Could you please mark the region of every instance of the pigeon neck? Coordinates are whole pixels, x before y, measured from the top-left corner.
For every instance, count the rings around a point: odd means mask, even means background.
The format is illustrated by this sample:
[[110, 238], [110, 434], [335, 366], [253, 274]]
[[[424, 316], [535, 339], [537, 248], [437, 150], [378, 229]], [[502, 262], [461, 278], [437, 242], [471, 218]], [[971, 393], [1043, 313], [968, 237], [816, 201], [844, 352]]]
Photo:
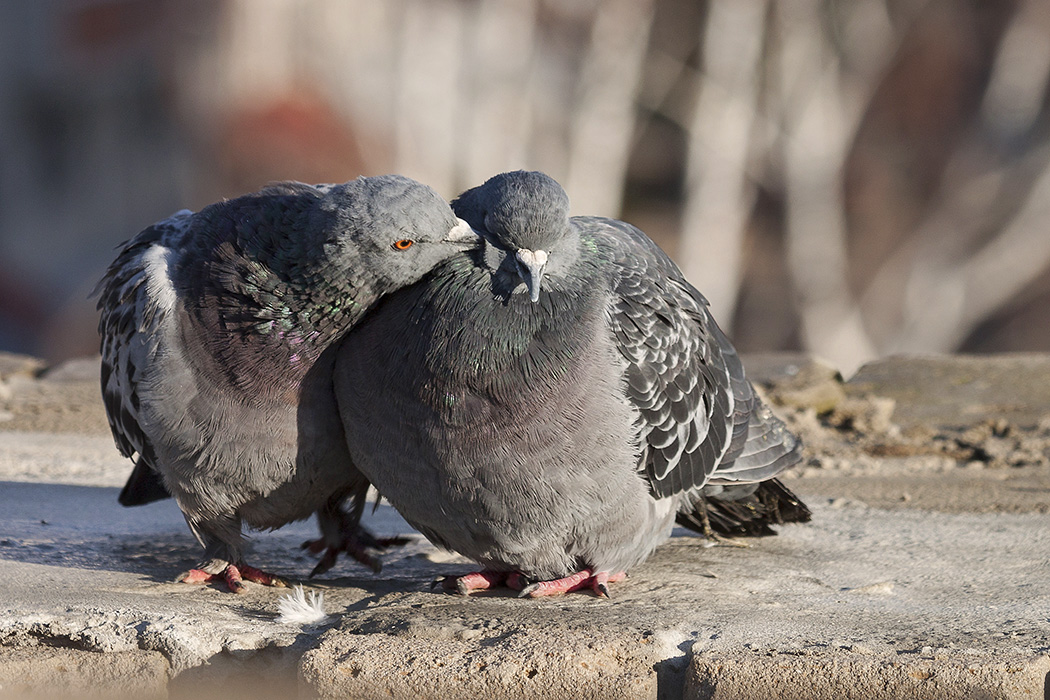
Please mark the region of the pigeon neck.
[[315, 284], [303, 288], [288, 287], [273, 290], [272, 298], [282, 301], [261, 304], [247, 312], [244, 307], [232, 310], [214, 306], [205, 306], [188, 316], [184, 333], [210, 339], [203, 352], [193, 359], [203, 373], [216, 382], [242, 392], [253, 401], [296, 403], [304, 378], [326, 349], [335, 344], [375, 301], [373, 297], [330, 284]]

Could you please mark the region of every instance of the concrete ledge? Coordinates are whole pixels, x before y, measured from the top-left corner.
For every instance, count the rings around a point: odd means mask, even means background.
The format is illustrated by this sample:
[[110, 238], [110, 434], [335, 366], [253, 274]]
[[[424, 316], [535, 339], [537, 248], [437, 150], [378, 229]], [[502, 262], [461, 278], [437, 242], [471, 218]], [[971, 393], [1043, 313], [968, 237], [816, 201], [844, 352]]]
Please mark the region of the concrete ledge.
[[961, 698], [992, 700], [1019, 700], [1045, 697], [1050, 689], [1050, 656], [994, 656], [954, 651], [873, 655], [855, 651], [829, 650], [794, 654], [754, 652], [734, 655], [700, 654], [691, 659], [684, 697], [688, 700], [736, 700], [742, 698], [775, 698], [782, 700], [955, 700]]
[[168, 662], [160, 652], [140, 651], [103, 654], [75, 649], [43, 646], [15, 647], [0, 647], [0, 698], [138, 698], [147, 699], [168, 697]]
[[[521, 600], [503, 591], [464, 599], [429, 590], [434, 575], [467, 572], [472, 565], [419, 539], [387, 556], [379, 576], [345, 561], [306, 586], [324, 594], [329, 621], [316, 628], [278, 623], [277, 604], [284, 591], [250, 585], [245, 595], [170, 583], [201, 555], [174, 502], [123, 510], [115, 499], [131, 465], [117, 454], [108, 433], [97, 385], [97, 359], [48, 368], [30, 358], [0, 356], [0, 698], [105, 696], [158, 697], [482, 697], [493, 700], [549, 694], [554, 697], [697, 698], [1027, 697], [1046, 700], [1050, 621], [1050, 356], [891, 358], [867, 367], [846, 382], [833, 367], [803, 355], [744, 358], [773, 405], [806, 440], [806, 460], [787, 480], [815, 510], [812, 524], [781, 527], [779, 536], [748, 541], [746, 547], [714, 546], [680, 532], [613, 589], [612, 601], [579, 594], [548, 600]], [[312, 522], [252, 535], [251, 563], [295, 579], [314, 565], [298, 545], [315, 533]], [[410, 528], [385, 505], [367, 523], [379, 535], [405, 534]]]
[[534, 700], [540, 697], [607, 700], [657, 697], [657, 675], [643, 672], [663, 659], [664, 651], [655, 649], [653, 640], [637, 635], [625, 639], [584, 637], [574, 640], [539, 629], [522, 629], [492, 638], [481, 630], [462, 628], [457, 634], [461, 639], [409, 638], [386, 634], [337, 634], [327, 636], [319, 646], [304, 655], [299, 673], [302, 679], [318, 697], [369, 700], [383, 698], [485, 698], [489, 700]]
[[922, 355], [890, 357], [864, 365], [847, 383], [847, 393], [854, 395], [877, 395], [893, 399], [897, 405], [892, 420], [906, 430], [913, 427], [964, 427], [987, 420], [1001, 420], [1025, 427], [1033, 426], [1050, 413], [1050, 355], [1033, 353], [1018, 353], [992, 356], [968, 356]]

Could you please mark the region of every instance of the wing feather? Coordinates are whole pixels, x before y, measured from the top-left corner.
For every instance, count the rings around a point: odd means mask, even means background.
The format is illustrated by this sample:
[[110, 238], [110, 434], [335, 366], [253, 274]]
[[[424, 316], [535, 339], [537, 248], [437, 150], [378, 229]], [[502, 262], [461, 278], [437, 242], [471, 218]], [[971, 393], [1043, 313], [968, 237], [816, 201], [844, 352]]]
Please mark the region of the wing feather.
[[147, 228], [120, 246], [118, 255], [92, 293], [98, 296], [97, 308], [100, 312], [99, 331], [101, 338], [101, 387], [109, 424], [119, 451], [129, 459], [137, 454], [142, 462], [152, 468], [156, 460], [154, 449], [139, 422], [139, 384], [148, 355], [156, 350], [156, 331], [171, 312], [175, 303], [167, 262], [168, 255], [177, 250], [194, 214], [184, 210]]
[[684, 493], [697, 494], [706, 484], [760, 481], [771, 477], [799, 460], [799, 443], [759, 400], [747, 379], [737, 353], [710, 314], [705, 297], [688, 282], [667, 255], [640, 230], [623, 222], [595, 217], [573, 217], [572, 222], [600, 248], [619, 272], [608, 320], [626, 363], [625, 388], [628, 398], [638, 411], [642, 445], [639, 469], [645, 476], [655, 497], [668, 497]]
[[671, 260], [641, 231], [620, 221], [577, 216], [573, 222], [592, 235], [620, 271], [609, 321], [626, 362], [625, 383], [628, 398], [639, 411], [642, 452], [640, 467], [657, 497], [665, 497], [704, 486], [730, 444], [734, 405], [728, 373], [724, 368], [721, 349], [708, 330], [712, 323], [705, 299], [683, 277]]

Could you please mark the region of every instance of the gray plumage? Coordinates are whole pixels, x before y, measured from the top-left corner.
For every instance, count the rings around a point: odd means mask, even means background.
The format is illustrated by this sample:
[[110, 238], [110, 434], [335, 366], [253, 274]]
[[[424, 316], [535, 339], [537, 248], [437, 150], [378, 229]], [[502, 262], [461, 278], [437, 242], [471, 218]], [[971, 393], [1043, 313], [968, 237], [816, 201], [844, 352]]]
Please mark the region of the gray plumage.
[[419, 279], [443, 260], [477, 243], [477, 238], [433, 190], [402, 176], [384, 176], [319, 187], [287, 182], [194, 212], [182, 211], [150, 227], [125, 243], [97, 288], [102, 356], [102, 391], [111, 429], [121, 454], [137, 458], [136, 470], [122, 497], [129, 501], [172, 494], [207, 554], [202, 570], [213, 575], [242, 560], [242, 524], [270, 530], [318, 512], [324, 540], [331, 548], [356, 529], [368, 484], [349, 459], [331, 384], [335, 345], [382, 295]]
[[334, 368], [337, 398], [354, 461], [410, 523], [439, 545], [458, 551], [494, 571], [518, 571], [533, 579], [548, 580], [583, 570], [620, 573], [645, 559], [669, 534], [675, 520], [708, 530], [708, 507], [719, 499], [739, 502], [716, 521], [729, 532], [733, 526], [808, 519], [807, 509], [772, 477], [799, 461], [799, 443], [757, 398], [734, 350], [709, 313], [705, 299], [646, 235], [632, 226], [612, 219], [568, 216], [568, 196], [554, 180], [540, 173], [515, 172], [497, 176], [453, 201], [453, 209], [485, 238], [484, 248], [449, 259], [424, 280], [387, 297], [342, 346]]

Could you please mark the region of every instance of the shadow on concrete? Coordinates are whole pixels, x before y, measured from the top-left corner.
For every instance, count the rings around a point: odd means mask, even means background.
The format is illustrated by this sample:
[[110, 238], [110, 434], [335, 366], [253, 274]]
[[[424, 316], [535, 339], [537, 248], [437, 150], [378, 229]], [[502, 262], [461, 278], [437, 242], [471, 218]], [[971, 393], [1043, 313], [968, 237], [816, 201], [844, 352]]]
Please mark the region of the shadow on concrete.
[[168, 581], [198, 555], [199, 547], [186, 528], [180, 513], [174, 503], [139, 509], [124, 509], [116, 503], [118, 489], [67, 485], [12, 482], [0, 482], [0, 559], [19, 562], [93, 570], [105, 570], [140, 574], [157, 581]]
[[[118, 488], [0, 481], [0, 560], [95, 571], [108, 571], [136, 574], [156, 583], [168, 583], [199, 562], [203, 551], [189, 531], [182, 514], [172, 499], [137, 507], [126, 508], [117, 503]], [[248, 563], [295, 581], [318, 586], [363, 588], [378, 596], [406, 586], [406, 580], [389, 578], [390, 561], [412, 556], [395, 548], [386, 553], [387, 571], [377, 576], [346, 557], [341, 557], [335, 568], [315, 580], [306, 578], [317, 560], [299, 547], [304, 541], [317, 536], [316, 524], [311, 519], [290, 524], [273, 533], [245, 531], [250, 541]], [[369, 529], [382, 536], [409, 533], [411, 529], [390, 506], [383, 505], [366, 517]]]

